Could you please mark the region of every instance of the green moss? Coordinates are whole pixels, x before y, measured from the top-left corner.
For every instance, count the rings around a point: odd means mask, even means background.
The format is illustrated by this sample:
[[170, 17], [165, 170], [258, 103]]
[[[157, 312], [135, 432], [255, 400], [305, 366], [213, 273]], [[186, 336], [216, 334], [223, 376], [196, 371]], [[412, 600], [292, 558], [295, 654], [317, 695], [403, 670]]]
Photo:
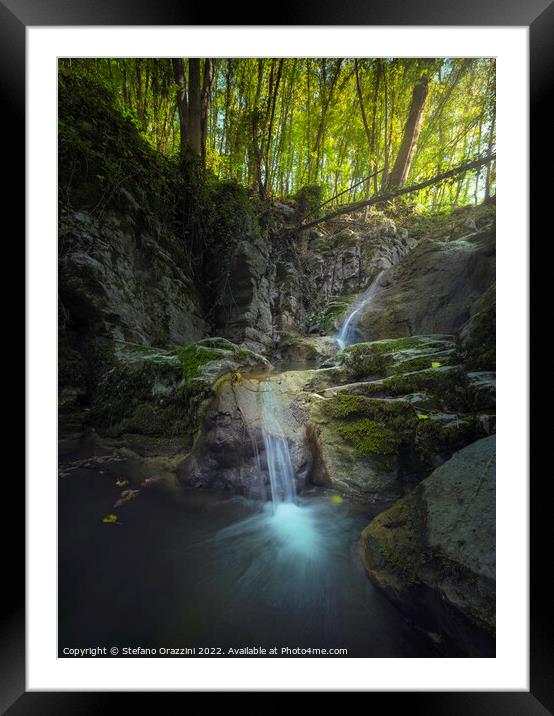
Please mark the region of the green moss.
[[371, 345], [372, 351], [376, 354], [380, 354], [391, 353], [413, 348], [421, 347], [422, 343], [420, 339], [412, 337], [403, 338], [378, 341], [365, 345]]
[[399, 436], [391, 429], [383, 426], [380, 422], [369, 419], [364, 419], [351, 422], [339, 427], [339, 432], [341, 436], [354, 445], [356, 452], [359, 456], [364, 456], [372, 454], [377, 455], [391, 455], [397, 452], [400, 442]]
[[289, 333], [283, 333], [279, 342], [279, 346], [283, 349], [296, 348], [303, 346], [303, 342], [301, 338], [295, 334]]
[[418, 356], [404, 361], [394, 366], [392, 373], [395, 375], [399, 375], [404, 373], [413, 372], [449, 365], [452, 359], [448, 356], [444, 357], [440, 356], [440, 361], [436, 359], [436, 354], [434, 355], [428, 355]]
[[462, 367], [454, 366], [450, 368], [431, 368], [416, 372], [390, 376], [383, 381], [383, 386], [387, 393], [393, 396], [402, 395], [423, 391], [429, 394], [437, 408], [459, 412], [464, 412], [471, 408], [469, 392], [469, 382], [466, 374]]
[[423, 467], [431, 463], [433, 456], [438, 454], [447, 456], [480, 438], [485, 436], [485, 432], [477, 416], [470, 415], [461, 417], [457, 422], [452, 421], [447, 423], [439, 420], [421, 420], [417, 426], [412, 446], [414, 456]]
[[338, 428], [340, 435], [353, 444], [359, 455], [377, 454], [384, 455], [395, 454], [404, 442], [409, 441], [414, 432], [415, 425], [417, 418], [415, 411], [410, 405], [401, 401], [396, 402], [367, 398], [363, 396], [340, 394], [326, 401], [323, 405], [324, 414], [340, 421]]
[[383, 354], [374, 350], [373, 344], [368, 344], [364, 343], [354, 345], [348, 348], [343, 351], [343, 364], [348, 374], [355, 380], [371, 377], [380, 377], [386, 374], [387, 366], [389, 362]]
[[429, 557], [429, 550], [426, 543], [426, 512], [421, 490], [417, 489], [407, 497], [400, 500], [390, 509], [378, 515], [362, 533], [361, 539], [364, 552], [364, 562], [369, 571], [381, 582], [389, 585], [395, 578], [405, 585], [414, 585], [420, 581], [419, 575], [421, 568]]
[[349, 303], [346, 297], [343, 301], [332, 302], [327, 305], [321, 316], [320, 324], [325, 331], [329, 331], [333, 329], [341, 317], [344, 315], [348, 308]]
[[178, 348], [175, 352], [180, 362], [185, 383], [189, 384], [194, 380], [201, 377], [201, 368], [211, 362], [223, 358], [221, 349], [214, 349], [194, 343], [182, 348]]
[[[323, 189], [320, 185], [308, 185], [300, 189], [295, 196], [295, 201], [297, 216], [299, 220], [303, 219], [307, 214], [313, 211], [322, 203]], [[314, 212], [311, 218], [316, 218], [320, 212]]]
[[429, 357], [419, 357], [404, 361], [400, 364], [394, 367], [393, 373], [394, 375], [401, 374], [408, 372], [423, 370], [431, 367], [431, 361]]

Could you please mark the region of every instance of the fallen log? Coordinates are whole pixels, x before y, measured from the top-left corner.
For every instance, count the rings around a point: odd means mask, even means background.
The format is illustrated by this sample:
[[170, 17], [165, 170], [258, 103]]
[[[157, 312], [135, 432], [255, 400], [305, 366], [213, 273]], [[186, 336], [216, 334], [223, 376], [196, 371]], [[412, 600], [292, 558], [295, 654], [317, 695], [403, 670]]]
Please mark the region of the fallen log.
[[465, 164], [408, 187], [403, 187], [377, 196], [340, 207], [340, 208], [321, 217], [304, 224], [300, 224], [290, 230], [291, 233], [306, 230], [331, 219], [337, 216], [358, 211], [368, 206], [383, 203], [391, 200], [399, 196], [415, 192], [452, 177], [479, 167], [495, 160], [497, 154], [489, 154]]

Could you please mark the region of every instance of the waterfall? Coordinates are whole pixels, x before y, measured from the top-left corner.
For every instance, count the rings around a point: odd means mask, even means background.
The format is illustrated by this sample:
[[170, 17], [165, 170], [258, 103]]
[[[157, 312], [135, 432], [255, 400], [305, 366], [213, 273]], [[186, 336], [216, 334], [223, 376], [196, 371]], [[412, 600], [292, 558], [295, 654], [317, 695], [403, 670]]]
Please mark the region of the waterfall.
[[268, 381], [263, 383], [260, 393], [262, 404], [261, 409], [262, 433], [266, 454], [267, 465], [270, 481], [274, 511], [281, 503], [296, 503], [295, 477], [289, 450], [288, 442], [279, 418], [280, 406], [276, 396], [274, 385]]
[[342, 349], [351, 344], [354, 330], [356, 326], [358, 316], [362, 309], [369, 304], [378, 291], [379, 287], [378, 282], [383, 272], [382, 270], [372, 282], [366, 291], [356, 303], [353, 310], [348, 316], [341, 329], [337, 337], [337, 342], [340, 348]]

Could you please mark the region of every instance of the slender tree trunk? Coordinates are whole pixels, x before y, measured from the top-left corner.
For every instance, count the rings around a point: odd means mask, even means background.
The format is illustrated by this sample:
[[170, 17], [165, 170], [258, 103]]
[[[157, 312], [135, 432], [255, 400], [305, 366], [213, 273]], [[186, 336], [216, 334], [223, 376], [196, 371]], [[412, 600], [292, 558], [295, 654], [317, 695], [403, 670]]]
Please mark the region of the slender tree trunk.
[[413, 91], [411, 105], [403, 136], [397, 157], [386, 187], [388, 191], [397, 188], [401, 188], [404, 184], [407, 178], [415, 153], [417, 145], [417, 141], [421, 130], [429, 87], [427, 77], [423, 76], [415, 85]]
[[188, 148], [188, 105], [185, 80], [184, 61], [182, 58], [173, 58], [172, 62], [173, 66], [175, 82], [177, 86], [177, 96], [176, 100], [179, 117], [180, 135], [180, 149], [181, 157], [185, 158]]
[[272, 95], [269, 99], [271, 108], [270, 110], [265, 159], [265, 169], [263, 189], [264, 196], [271, 189], [270, 180], [270, 159], [275, 111], [283, 65], [284, 60], [280, 59], [277, 70], [277, 72]]
[[206, 151], [206, 142], [208, 126], [208, 119], [212, 84], [213, 80], [213, 59], [205, 59], [204, 64], [204, 73], [201, 96], [201, 155], [203, 163], [205, 163]]
[[198, 157], [202, 157], [202, 121], [201, 98], [201, 82], [200, 59], [196, 58], [190, 58], [189, 61], [188, 103], [189, 107], [189, 146], [194, 156]]
[[259, 102], [261, 91], [263, 77], [264, 63], [264, 59], [258, 59], [257, 76], [257, 82], [254, 102], [252, 114], [252, 150], [254, 163], [253, 172], [253, 182], [258, 191], [262, 192], [263, 188], [261, 172], [261, 152], [259, 138], [259, 123], [260, 117]]

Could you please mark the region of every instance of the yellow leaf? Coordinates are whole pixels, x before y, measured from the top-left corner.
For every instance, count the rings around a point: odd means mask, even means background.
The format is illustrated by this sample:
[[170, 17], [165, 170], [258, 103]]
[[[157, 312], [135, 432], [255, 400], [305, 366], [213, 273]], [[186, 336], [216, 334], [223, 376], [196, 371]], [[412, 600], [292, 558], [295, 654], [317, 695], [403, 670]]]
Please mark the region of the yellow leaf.
[[102, 519], [103, 523], [112, 524], [110, 523], [115, 523], [117, 520], [117, 516], [114, 514], [108, 514]]
[[437, 368], [441, 366], [441, 363], [437, 361], [435, 361], [431, 363], [432, 368]]
[[332, 502], [336, 504], [340, 504], [343, 502], [343, 498], [339, 495], [334, 495], [330, 497], [331, 501]]
[[417, 417], [422, 420], [429, 419], [429, 416], [424, 414], [417, 414]]

